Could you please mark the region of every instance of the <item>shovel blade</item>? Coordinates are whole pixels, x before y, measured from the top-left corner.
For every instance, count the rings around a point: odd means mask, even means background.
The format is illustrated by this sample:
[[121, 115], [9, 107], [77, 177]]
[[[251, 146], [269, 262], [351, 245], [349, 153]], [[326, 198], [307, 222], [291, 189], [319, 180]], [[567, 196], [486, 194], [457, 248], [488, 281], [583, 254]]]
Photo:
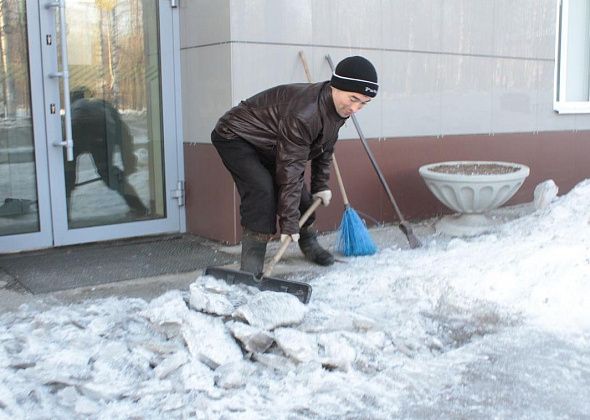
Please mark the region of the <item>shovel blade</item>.
[[292, 294], [298, 298], [302, 303], [306, 304], [309, 302], [312, 292], [312, 287], [307, 283], [270, 277], [257, 278], [253, 273], [219, 267], [207, 267], [203, 273], [224, 281], [229, 284], [244, 284], [255, 287], [262, 291], [272, 291]]

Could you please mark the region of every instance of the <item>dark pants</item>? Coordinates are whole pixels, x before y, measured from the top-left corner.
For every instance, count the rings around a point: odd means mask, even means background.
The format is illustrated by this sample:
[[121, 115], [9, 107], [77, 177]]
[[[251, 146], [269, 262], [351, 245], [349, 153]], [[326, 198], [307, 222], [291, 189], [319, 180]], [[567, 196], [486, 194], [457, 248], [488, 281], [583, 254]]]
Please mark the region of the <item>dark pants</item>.
[[[274, 156], [263, 154], [243, 139], [225, 139], [213, 131], [211, 135], [212, 143], [216, 148], [225, 166], [230, 172], [239, 192], [241, 200], [240, 209], [241, 225], [255, 232], [267, 234], [276, 234], [278, 189], [275, 180], [275, 161]], [[311, 206], [313, 199], [305, 184], [302, 189], [299, 210], [301, 215]], [[312, 224], [316, 218], [313, 213], [303, 226], [307, 227]]]

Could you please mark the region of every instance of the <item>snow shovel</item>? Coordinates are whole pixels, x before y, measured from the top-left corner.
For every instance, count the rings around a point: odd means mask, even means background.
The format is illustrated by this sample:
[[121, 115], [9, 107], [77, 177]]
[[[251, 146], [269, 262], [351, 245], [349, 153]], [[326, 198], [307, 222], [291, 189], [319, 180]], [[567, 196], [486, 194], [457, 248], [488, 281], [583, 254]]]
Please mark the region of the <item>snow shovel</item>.
[[[286, 251], [292, 240], [290, 236], [281, 244], [279, 249], [263, 271], [262, 276], [258, 277], [252, 273], [239, 270], [235, 270], [219, 267], [207, 267], [204, 274], [209, 275], [224, 281], [229, 284], [244, 284], [256, 287], [262, 291], [266, 290], [293, 294], [303, 303], [308, 303], [312, 293], [312, 286], [306, 283], [269, 277], [275, 266]], [[318, 207], [321, 203], [321, 199], [316, 199], [310, 207], [302, 216], [299, 222], [299, 227], [301, 227]]]

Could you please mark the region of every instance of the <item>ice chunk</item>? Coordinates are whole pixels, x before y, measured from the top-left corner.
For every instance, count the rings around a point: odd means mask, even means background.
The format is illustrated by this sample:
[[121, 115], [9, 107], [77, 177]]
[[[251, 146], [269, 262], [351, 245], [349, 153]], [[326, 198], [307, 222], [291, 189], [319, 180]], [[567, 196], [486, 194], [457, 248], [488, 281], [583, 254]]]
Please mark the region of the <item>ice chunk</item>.
[[153, 395], [157, 396], [170, 394], [170, 393], [174, 392], [174, 386], [171, 380], [166, 380], [152, 379], [150, 380], [141, 382], [131, 393], [126, 396], [133, 400], [137, 400], [141, 398], [145, 398], [146, 396]]
[[321, 359], [322, 365], [326, 367], [348, 371], [356, 358], [356, 349], [349, 344], [348, 340], [339, 333], [329, 333], [325, 334], [320, 334], [317, 339], [318, 343], [323, 351]]
[[10, 364], [10, 359], [4, 347], [5, 346], [0, 345], [0, 368], [4, 368], [9, 366]]
[[113, 317], [114, 318], [108, 317], [97, 317], [90, 322], [87, 327], [88, 331], [95, 335], [99, 336], [103, 336], [114, 329], [114, 326], [117, 320]]
[[181, 371], [181, 375], [185, 390], [208, 391], [214, 389], [214, 374], [209, 368], [197, 360], [192, 360], [183, 366]]
[[266, 367], [282, 372], [287, 372], [292, 371], [295, 366], [292, 360], [282, 355], [275, 354], [269, 353], [254, 353], [253, 359], [261, 364]]
[[307, 362], [315, 360], [318, 358], [318, 351], [316, 337], [291, 328], [279, 328], [274, 331], [275, 340], [280, 349], [288, 356], [298, 362]]
[[83, 396], [77, 400], [75, 405], [75, 409], [76, 413], [83, 415], [90, 415], [98, 413], [101, 409], [100, 405], [94, 401], [86, 397]]
[[179, 350], [180, 346], [173, 342], [167, 342], [159, 341], [151, 340], [153, 341], [138, 342], [137, 344], [149, 351], [160, 355], [169, 354], [173, 353]]
[[68, 386], [63, 389], [59, 390], [56, 394], [59, 399], [60, 404], [67, 406], [75, 406], [76, 402], [81, 395], [76, 391], [76, 388], [72, 386]]
[[178, 352], [172, 355], [165, 359], [154, 369], [157, 378], [160, 379], [166, 378], [168, 375], [183, 365], [188, 361], [188, 353], [184, 352]]
[[541, 209], [545, 208], [556, 198], [558, 191], [558, 187], [552, 179], [550, 179], [542, 182], [537, 185], [534, 190], [534, 198], [533, 202], [536, 209]]
[[144, 317], [161, 328], [168, 337], [173, 337], [177, 335], [187, 313], [189, 313], [189, 310], [180, 291], [174, 290], [167, 293], [151, 301], [147, 308], [139, 312], [139, 315]]
[[251, 352], [264, 352], [273, 344], [274, 340], [273, 336], [268, 332], [241, 322], [232, 321], [227, 323], [226, 325], [234, 337], [241, 342], [246, 351]]
[[189, 303], [191, 308], [199, 311], [222, 316], [229, 316], [235, 309], [233, 305], [225, 295], [226, 289], [215, 283], [211, 283], [215, 280], [207, 276], [203, 278], [210, 279], [204, 283], [196, 282], [190, 285], [190, 299]]
[[91, 353], [87, 350], [71, 348], [73, 349], [64, 349], [58, 352], [48, 354], [44, 360], [39, 361], [32, 370], [41, 383], [61, 383], [71, 385], [76, 385], [82, 380], [90, 378], [91, 374], [91, 368], [89, 364]]
[[243, 319], [253, 326], [268, 330], [283, 326], [295, 325], [302, 322], [308, 308], [294, 296], [286, 293], [279, 293], [268, 291], [263, 291], [252, 297], [247, 304], [241, 306], [234, 312], [233, 316], [238, 318]]
[[185, 323], [182, 327], [182, 335], [186, 342], [190, 353], [207, 365], [214, 369], [223, 364], [235, 361], [241, 360], [243, 357], [241, 350], [226, 329], [221, 319], [209, 316], [196, 312], [190, 312], [186, 317]]
[[[1, 408], [0, 414], [4, 413], [13, 415], [13, 418], [23, 418], [24, 414], [10, 389], [1, 383], [0, 384], [0, 410]], [[7, 416], [6, 418], [11, 418]]]
[[215, 380], [215, 385], [224, 389], [241, 388], [247, 383], [248, 379], [256, 370], [253, 365], [244, 361], [231, 363], [221, 366], [215, 370], [214, 376]]
[[79, 386], [79, 390], [85, 395], [95, 401], [102, 401], [100, 400], [108, 401], [120, 399], [120, 398], [134, 389], [134, 386], [130, 383], [125, 382], [114, 378], [110, 381], [103, 378], [103, 381], [89, 382], [85, 383]]

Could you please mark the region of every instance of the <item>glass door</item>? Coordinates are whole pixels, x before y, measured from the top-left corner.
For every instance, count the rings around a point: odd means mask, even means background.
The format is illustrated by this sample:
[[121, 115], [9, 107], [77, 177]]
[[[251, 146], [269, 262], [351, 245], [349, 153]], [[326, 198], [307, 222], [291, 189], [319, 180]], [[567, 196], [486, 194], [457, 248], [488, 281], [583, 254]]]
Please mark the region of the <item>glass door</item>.
[[36, 9], [28, 8], [25, 0], [0, 0], [0, 80], [1, 84], [0, 95], [0, 252], [16, 251], [24, 249], [48, 247], [52, 245], [50, 210], [49, 185], [47, 177], [47, 161], [45, 135], [45, 126], [42, 97], [37, 94], [42, 91], [41, 64], [39, 53], [30, 55], [29, 50], [39, 45], [38, 37], [31, 38], [29, 20], [36, 15]]
[[[37, 42], [30, 42], [28, 49], [12, 41], [13, 48], [24, 55], [30, 53], [28, 69], [26, 56], [17, 72], [19, 85], [13, 89], [24, 98], [19, 103], [25, 103], [29, 94], [29, 112], [15, 110], [13, 119], [4, 125], [10, 128], [10, 135], [0, 134], [11, 141], [6, 153], [20, 153], [20, 163], [13, 157], [1, 170], [20, 174], [18, 180], [10, 184], [9, 177], [3, 178], [5, 211], [23, 213], [10, 216], [13, 221], [4, 236], [21, 235], [25, 230], [41, 232], [47, 230], [53, 246], [180, 231], [181, 204], [176, 198], [180, 169], [176, 136], [173, 30], [172, 10], [169, 4], [155, 0], [67, 0], [28, 2], [26, 9], [24, 0], [1, 0], [0, 4], [19, 3], [18, 10], [27, 11], [29, 26], [38, 21]], [[28, 80], [34, 81], [36, 75], [40, 79], [39, 90], [27, 88]], [[41, 214], [47, 211], [48, 225], [44, 230]], [[33, 163], [36, 154], [44, 155], [40, 162]], [[35, 27], [29, 29], [30, 39], [35, 37]], [[36, 144], [36, 137], [43, 137], [42, 147]], [[38, 133], [33, 133], [33, 127], [42, 126]], [[42, 190], [47, 197], [36, 197]], [[25, 70], [31, 71], [29, 80]]]

